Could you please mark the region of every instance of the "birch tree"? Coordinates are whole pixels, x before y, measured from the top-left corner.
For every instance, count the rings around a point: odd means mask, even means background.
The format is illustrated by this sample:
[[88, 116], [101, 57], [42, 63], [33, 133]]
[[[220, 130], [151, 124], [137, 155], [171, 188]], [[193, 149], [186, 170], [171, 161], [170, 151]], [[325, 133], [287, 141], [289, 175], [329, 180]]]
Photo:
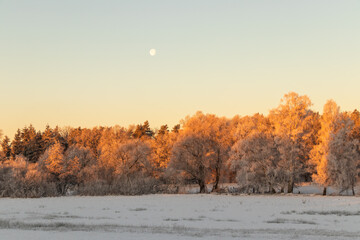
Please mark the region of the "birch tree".
[[326, 195], [327, 189], [328, 186], [333, 185], [339, 187], [341, 191], [349, 189], [354, 189], [357, 177], [357, 166], [359, 162], [358, 140], [353, 138], [354, 121], [346, 114], [340, 112], [340, 109], [333, 100], [329, 100], [324, 106], [323, 114], [321, 118], [321, 129], [319, 132], [319, 142], [313, 149], [311, 152], [311, 159], [316, 168], [316, 172], [313, 176], [313, 179], [318, 183], [324, 186], [323, 194]]
[[354, 189], [357, 179], [357, 164], [359, 163], [360, 157], [358, 150], [359, 143], [357, 139], [353, 139], [351, 136], [352, 130], [354, 126], [353, 122], [350, 118], [343, 114], [343, 116], [339, 119], [340, 123], [340, 128], [336, 131], [332, 132], [330, 136], [329, 149], [327, 156], [328, 160], [327, 169], [329, 179], [329, 183], [339, 188], [341, 193], [342, 192], [351, 188], [353, 195], [355, 195]]
[[265, 192], [263, 191], [275, 192], [275, 188], [280, 186], [283, 182], [283, 177], [282, 170], [279, 166], [278, 163], [280, 159], [280, 154], [277, 148], [274, 138], [271, 134], [263, 133], [256, 133], [238, 141], [232, 148], [230, 154], [230, 162], [233, 169], [237, 171], [237, 179], [239, 185], [246, 188], [248, 192], [251, 188], [253, 192]]
[[322, 115], [320, 120], [321, 128], [318, 134], [318, 144], [314, 146], [311, 152], [311, 162], [315, 167], [316, 171], [312, 176], [314, 181], [324, 186], [323, 195], [326, 195], [327, 186], [330, 184], [329, 176], [329, 172], [327, 170], [328, 160], [329, 146], [331, 133], [335, 131], [336, 127], [336, 123], [340, 116], [340, 109], [336, 103], [332, 100], [328, 100], [324, 106]]
[[300, 180], [300, 177], [306, 173], [307, 166], [309, 157], [309, 153], [315, 141], [314, 137], [318, 129], [316, 124], [318, 116], [309, 109], [312, 104], [310, 100], [306, 95], [302, 96], [290, 91], [290, 93], [286, 94], [277, 108], [272, 110], [269, 115], [270, 121], [272, 122], [274, 129], [274, 133], [278, 142], [279, 149], [281, 153], [281, 158], [282, 164], [286, 169], [288, 177], [288, 192], [292, 192], [295, 183]]

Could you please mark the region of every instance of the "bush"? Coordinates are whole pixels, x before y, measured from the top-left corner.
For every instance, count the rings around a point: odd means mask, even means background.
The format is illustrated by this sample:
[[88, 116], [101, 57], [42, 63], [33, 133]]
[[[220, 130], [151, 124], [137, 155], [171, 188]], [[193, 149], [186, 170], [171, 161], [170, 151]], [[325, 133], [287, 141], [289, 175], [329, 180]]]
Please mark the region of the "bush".
[[136, 195], [156, 193], [159, 182], [157, 179], [150, 177], [140, 177], [134, 178], [130, 180], [124, 177], [119, 177], [110, 184], [104, 180], [96, 180], [79, 185], [76, 192], [80, 195], [100, 196], [103, 195]]
[[56, 188], [55, 184], [47, 181], [47, 177], [42, 174], [38, 169], [37, 164], [32, 163], [28, 163], [26, 159], [22, 156], [17, 156], [14, 161], [6, 161], [0, 164], [0, 197], [25, 197], [27, 198], [51, 196], [57, 196]]

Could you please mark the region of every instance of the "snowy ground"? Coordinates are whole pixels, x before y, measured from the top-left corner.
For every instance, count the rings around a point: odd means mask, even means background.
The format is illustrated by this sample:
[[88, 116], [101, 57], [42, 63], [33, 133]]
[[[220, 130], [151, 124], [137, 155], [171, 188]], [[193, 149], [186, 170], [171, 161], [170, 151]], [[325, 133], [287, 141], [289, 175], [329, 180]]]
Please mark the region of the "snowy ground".
[[28, 199], [0, 199], [0, 233], [1, 239], [48, 239], [83, 239], [147, 239], [151, 240], [160, 239], [294, 239], [360, 239], [360, 197], [313, 196], [295, 195], [242, 195], [238, 196], [205, 194], [207, 195], [157, 195], [135, 196], [91, 197], [71, 197]]

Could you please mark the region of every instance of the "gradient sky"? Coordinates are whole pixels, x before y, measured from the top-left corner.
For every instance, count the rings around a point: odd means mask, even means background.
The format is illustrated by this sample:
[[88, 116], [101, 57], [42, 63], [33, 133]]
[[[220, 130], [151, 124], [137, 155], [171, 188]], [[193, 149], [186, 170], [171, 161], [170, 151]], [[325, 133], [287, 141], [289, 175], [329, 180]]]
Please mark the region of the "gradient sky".
[[[267, 114], [269, 110], [277, 106], [283, 95], [290, 91], [308, 95], [314, 103], [313, 109], [320, 110], [327, 99], [333, 98], [345, 110], [360, 109], [360, 1], [304, 0], [300, 1], [238, 0], [229, 1], [195, 0], [162, 1], [78, 0], [0, 0], [0, 129], [12, 138], [15, 130], [31, 123], [39, 130], [43, 130], [46, 124], [64, 126], [84, 127], [138, 124], [148, 119], [152, 127], [158, 127], [162, 124], [174, 125], [187, 115], [192, 115], [198, 110], [223, 116], [246, 115], [258, 112]], [[157, 49], [157, 55], [152, 57], [148, 54], [151, 48]]]

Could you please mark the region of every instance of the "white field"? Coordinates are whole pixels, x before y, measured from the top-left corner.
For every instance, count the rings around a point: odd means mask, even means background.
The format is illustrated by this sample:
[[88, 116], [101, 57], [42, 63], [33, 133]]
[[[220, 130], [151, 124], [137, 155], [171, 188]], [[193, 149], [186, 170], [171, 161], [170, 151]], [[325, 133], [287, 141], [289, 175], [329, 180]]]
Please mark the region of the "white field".
[[85, 197], [70, 197], [27, 199], [0, 199], [0, 238], [9, 240], [16, 239], [60, 239], [148, 239], [152, 240], [161, 239], [281, 239], [360, 239], [360, 197], [345, 197], [305, 195], [244, 195], [234, 196], [228, 195], [198, 194], [196, 195], [161, 195], [127, 196]]

